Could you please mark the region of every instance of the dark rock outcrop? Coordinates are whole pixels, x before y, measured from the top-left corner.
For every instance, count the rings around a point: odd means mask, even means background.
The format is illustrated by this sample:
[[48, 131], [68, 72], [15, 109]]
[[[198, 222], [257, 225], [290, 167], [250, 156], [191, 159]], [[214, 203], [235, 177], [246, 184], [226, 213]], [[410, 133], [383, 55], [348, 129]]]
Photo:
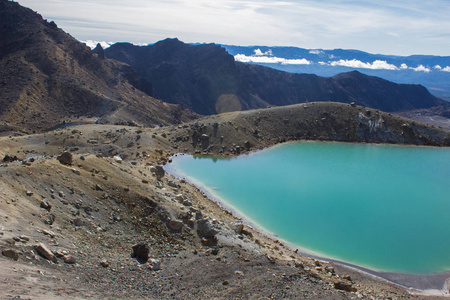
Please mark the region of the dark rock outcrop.
[[103, 48], [100, 44], [99, 42], [94, 49], [92, 51], [97, 54], [100, 59], [104, 59], [105, 57], [104, 49]]

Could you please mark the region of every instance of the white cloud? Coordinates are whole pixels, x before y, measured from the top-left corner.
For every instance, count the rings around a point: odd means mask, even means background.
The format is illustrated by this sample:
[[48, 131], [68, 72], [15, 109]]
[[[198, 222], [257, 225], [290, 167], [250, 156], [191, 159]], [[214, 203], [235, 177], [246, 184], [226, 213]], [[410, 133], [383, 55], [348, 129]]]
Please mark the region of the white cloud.
[[97, 45], [99, 42], [103, 49], [105, 49], [109, 47], [113, 44], [114, 44], [113, 42], [109, 42], [101, 41], [102, 42], [98, 41], [89, 40], [85, 41], [80, 41], [85, 44], [92, 49], [94, 49]]
[[255, 49], [254, 51], [254, 55], [259, 56], [272, 56], [273, 54], [271, 49], [267, 50], [269, 51], [263, 52], [258, 48], [259, 49]]
[[310, 54], [321, 55], [325, 53], [321, 50], [310, 50], [309, 52]]
[[439, 65], [435, 65], [434, 68], [438, 70], [442, 70], [442, 67]]
[[305, 59], [287, 59], [278, 57], [257, 55], [247, 56], [243, 54], [238, 54], [234, 56], [234, 57], [236, 61], [247, 63], [258, 63], [273, 64], [294, 65], [307, 65], [311, 64], [311, 62]]
[[286, 59], [286, 60], [282, 62], [282, 64], [287, 65], [308, 65], [312, 63], [306, 59]]
[[[97, 45], [99, 42], [103, 49], [104, 49], [108, 48], [116, 42], [97, 41], [89, 40], [85, 41], [79, 41], [85, 44], [92, 49], [94, 49]], [[145, 43], [132, 43], [133, 45], [140, 46], [146, 46], [149, 44]]]
[[408, 64], [402, 63], [400, 67], [400, 69], [404, 69], [403, 70], [410, 68], [406, 65]]
[[377, 60], [372, 63], [365, 63], [361, 61], [355, 59], [351, 60], [342, 60], [342, 59], [338, 61], [334, 61], [329, 64], [332, 66], [341, 66], [354, 68], [371, 69], [378, 69], [395, 70], [399, 70], [397, 69], [399, 68], [394, 65], [390, 64], [385, 61]]
[[443, 67], [442, 71], [449, 72], [450, 72], [450, 66], [448, 66], [444, 68]]
[[419, 71], [425, 72], [427, 73], [431, 71], [431, 69], [426, 67], [422, 65], [419, 65], [419, 66], [415, 68], [410, 68], [413, 69], [414, 71], [421, 72]]

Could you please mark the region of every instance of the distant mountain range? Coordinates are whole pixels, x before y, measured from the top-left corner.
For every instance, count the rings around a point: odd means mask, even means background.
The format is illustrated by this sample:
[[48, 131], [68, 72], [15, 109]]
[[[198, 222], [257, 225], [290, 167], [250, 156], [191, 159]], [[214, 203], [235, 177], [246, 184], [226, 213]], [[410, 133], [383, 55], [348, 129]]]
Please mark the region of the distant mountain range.
[[340, 73], [355, 70], [368, 75], [375, 76], [398, 83], [422, 84], [433, 94], [450, 101], [450, 56], [427, 56], [423, 55], [403, 56], [372, 54], [360, 51], [339, 49], [331, 50], [298, 48], [294, 47], [240, 46], [222, 45], [237, 61], [267, 66], [279, 70], [295, 73], [308, 73], [323, 76], [333, 76]]
[[[347, 103], [355, 102], [357, 104], [389, 112], [397, 112], [432, 107], [449, 103], [430, 94], [422, 85], [398, 84], [376, 77], [368, 76], [356, 71], [341, 74], [330, 77], [321, 77], [314, 75], [289, 73], [262, 66], [235, 61], [236, 57], [229, 54], [223, 46], [212, 44], [192, 45], [184, 43], [176, 39], [166, 39], [155, 44], [146, 46], [137, 46], [127, 43], [117, 43], [105, 50], [105, 56], [129, 64], [136, 70], [141, 82], [146, 82], [145, 90], [153, 96], [168, 102], [182, 105], [200, 114], [214, 114], [226, 111], [245, 109], [260, 108], [273, 105], [286, 105], [314, 101], [331, 101]], [[257, 58], [265, 55], [256, 53]]]

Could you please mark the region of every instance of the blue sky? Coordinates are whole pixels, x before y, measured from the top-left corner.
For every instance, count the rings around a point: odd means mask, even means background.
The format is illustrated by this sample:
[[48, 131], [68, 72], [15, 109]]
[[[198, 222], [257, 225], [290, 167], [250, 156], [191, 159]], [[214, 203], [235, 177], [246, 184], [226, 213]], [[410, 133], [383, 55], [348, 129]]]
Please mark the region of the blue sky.
[[387, 0], [352, 1], [322, 0], [279, 1], [267, 0], [129, 0], [125, 1], [113, 0], [17, 0], [21, 5], [31, 8], [50, 20], [54, 20], [64, 30], [80, 40], [91, 40], [113, 42], [152, 43], [168, 37], [176, 37], [185, 42], [211, 42], [236, 45], [294, 46], [312, 49], [318, 48], [331, 49], [337, 48], [354, 49], [375, 53], [404, 55], [419, 54], [426, 54], [450, 56], [450, 0], [429, 0], [425, 1]]

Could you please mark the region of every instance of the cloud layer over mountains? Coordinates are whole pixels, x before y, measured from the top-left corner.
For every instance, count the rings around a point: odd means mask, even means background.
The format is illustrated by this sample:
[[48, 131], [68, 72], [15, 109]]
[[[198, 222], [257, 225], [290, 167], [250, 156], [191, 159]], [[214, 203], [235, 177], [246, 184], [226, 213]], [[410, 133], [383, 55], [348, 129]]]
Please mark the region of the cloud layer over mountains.
[[[254, 50], [254, 55], [238, 54], [234, 55], [236, 61], [248, 63], [273, 64], [292, 65], [305, 65], [318, 64], [324, 66], [330, 66], [334, 67], [337, 66], [358, 69], [387, 70], [413, 70], [419, 72], [426, 72], [437, 71], [450, 72], [450, 66], [442, 66], [438, 65], [432, 66], [425, 66], [421, 64], [414, 66], [409, 66], [405, 63], [401, 63], [400, 65], [391, 64], [384, 60], [375, 60], [371, 62], [366, 62], [356, 59], [347, 59], [331, 60], [336, 57], [332, 55], [327, 55], [330, 60], [321, 60], [315, 61], [302, 58], [291, 59], [274, 56], [272, 50], [270, 49], [264, 52], [258, 48]], [[309, 53], [324, 56], [325, 52], [321, 50], [310, 50]]]

